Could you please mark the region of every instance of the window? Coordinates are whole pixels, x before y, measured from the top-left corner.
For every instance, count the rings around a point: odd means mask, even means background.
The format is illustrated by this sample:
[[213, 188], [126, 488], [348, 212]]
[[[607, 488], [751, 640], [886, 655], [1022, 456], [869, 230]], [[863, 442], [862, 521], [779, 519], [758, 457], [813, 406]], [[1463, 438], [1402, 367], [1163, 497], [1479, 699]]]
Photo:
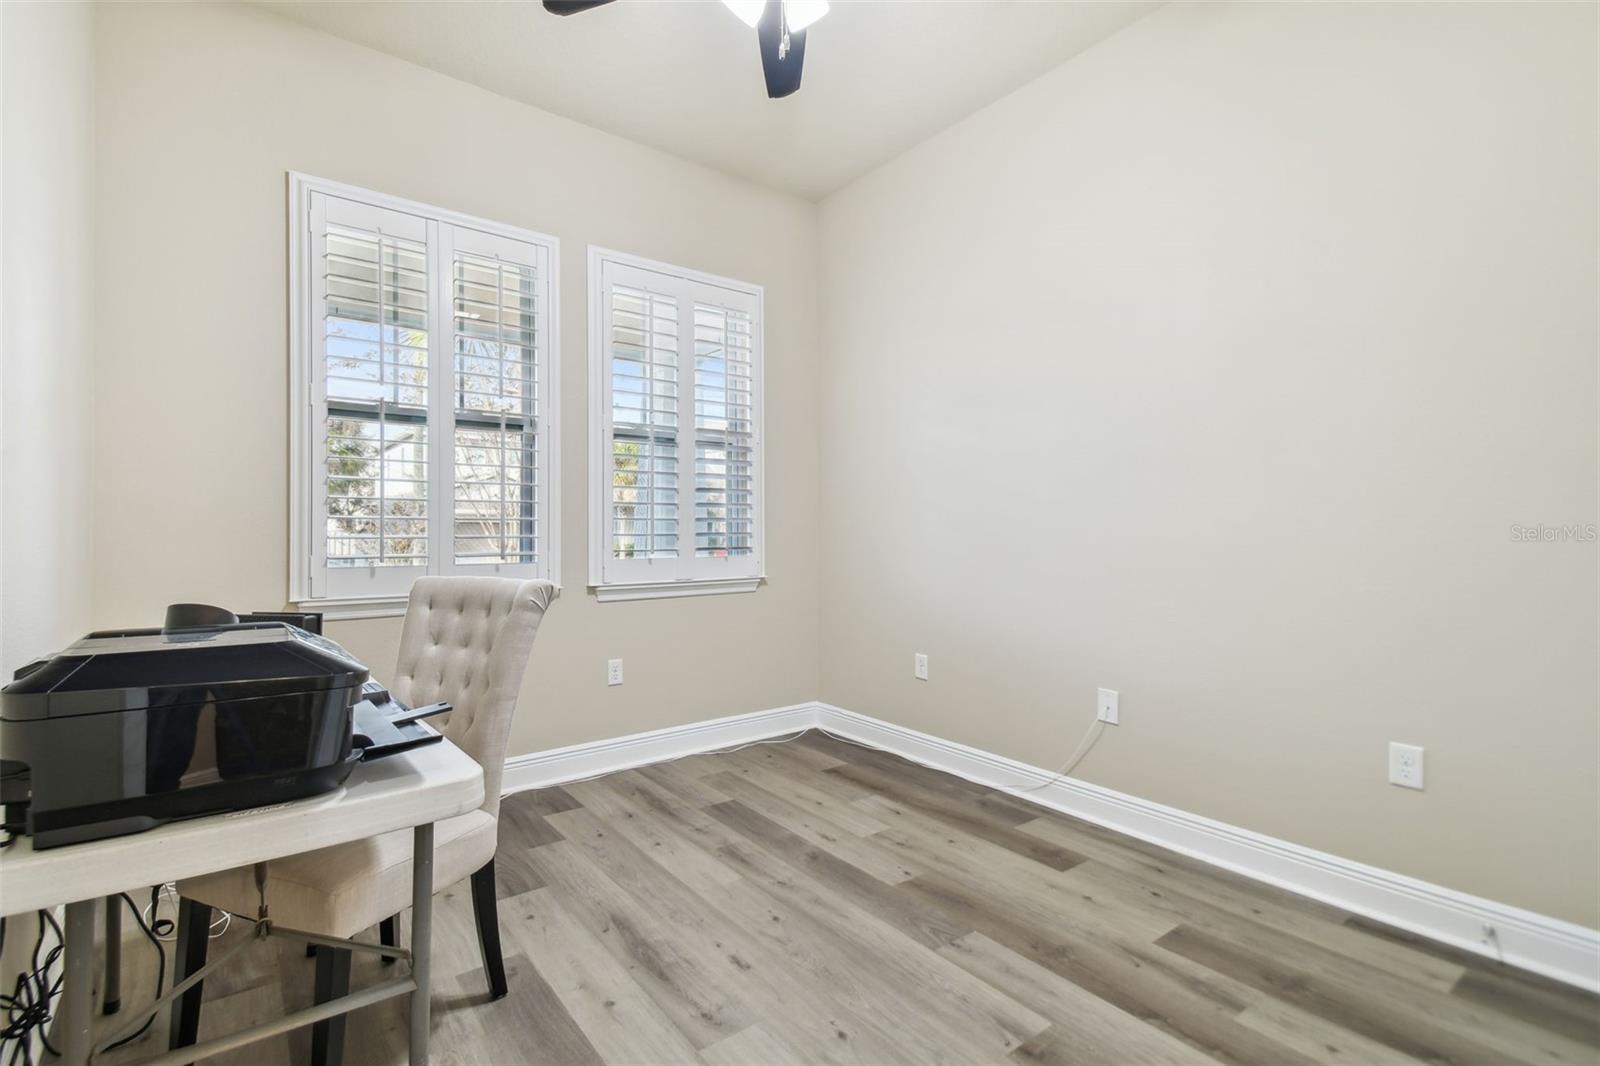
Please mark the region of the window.
[[591, 584], [601, 600], [752, 591], [763, 577], [762, 414], [762, 292], [761, 288], [591, 247], [589, 265], [591, 440]]
[[328, 182], [291, 175], [292, 426], [294, 450], [290, 599], [348, 616], [399, 609], [415, 577], [425, 574], [496, 574], [557, 579], [556, 331], [556, 239]]

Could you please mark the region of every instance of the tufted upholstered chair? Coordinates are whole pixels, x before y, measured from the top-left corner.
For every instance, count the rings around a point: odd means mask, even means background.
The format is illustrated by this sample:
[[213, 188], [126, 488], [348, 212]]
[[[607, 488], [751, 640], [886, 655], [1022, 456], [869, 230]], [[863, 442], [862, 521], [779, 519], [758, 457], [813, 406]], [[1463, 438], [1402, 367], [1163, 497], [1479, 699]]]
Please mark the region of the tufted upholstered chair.
[[[556, 592], [550, 582], [478, 577], [426, 577], [416, 580], [410, 594], [395, 672], [387, 681], [392, 695], [411, 707], [447, 700], [454, 708], [448, 716], [431, 720], [446, 737], [481, 763], [486, 797], [480, 809], [435, 824], [434, 891], [440, 891], [468, 876], [487, 977], [494, 999], [507, 994], [498, 930], [493, 867], [502, 774], [509, 729], [537, 627]], [[265, 895], [275, 924], [345, 940], [378, 923], [383, 944], [396, 945], [396, 917], [410, 902], [412, 832], [403, 830], [268, 863]], [[180, 882], [179, 976], [202, 966], [212, 908], [254, 916], [259, 902], [252, 866]], [[318, 947], [315, 997], [319, 1003], [348, 991], [350, 951]], [[198, 984], [173, 1007], [170, 1044], [176, 1047], [195, 1042], [202, 988]], [[313, 1060], [319, 1063], [340, 1061], [343, 1017], [317, 1024], [313, 1031]]]

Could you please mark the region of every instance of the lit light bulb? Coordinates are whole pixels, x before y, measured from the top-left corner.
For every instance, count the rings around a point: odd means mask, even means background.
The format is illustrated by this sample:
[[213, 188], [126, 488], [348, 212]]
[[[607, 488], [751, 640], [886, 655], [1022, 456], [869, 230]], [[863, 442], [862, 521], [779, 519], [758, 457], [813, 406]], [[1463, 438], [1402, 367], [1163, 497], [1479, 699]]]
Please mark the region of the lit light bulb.
[[[803, 30], [829, 12], [828, 0], [782, 0], [788, 28], [792, 33]], [[766, 7], [766, 0], [723, 0], [724, 4], [749, 27], [754, 28], [758, 25]]]
[[724, 4], [749, 27], [755, 28], [759, 22], [765, 8], [765, 0], [723, 0]]
[[784, 0], [784, 11], [788, 27], [793, 32], [802, 31], [825, 15], [829, 9], [828, 0]]

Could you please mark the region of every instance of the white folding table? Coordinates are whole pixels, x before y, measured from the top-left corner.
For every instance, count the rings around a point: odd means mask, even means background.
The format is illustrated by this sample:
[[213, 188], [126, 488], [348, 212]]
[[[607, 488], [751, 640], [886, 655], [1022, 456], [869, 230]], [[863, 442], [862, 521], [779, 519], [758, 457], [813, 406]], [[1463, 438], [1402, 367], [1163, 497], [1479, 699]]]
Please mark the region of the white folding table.
[[263, 862], [405, 828], [414, 829], [413, 913], [410, 974], [240, 1033], [154, 1056], [152, 1063], [185, 1063], [410, 991], [410, 1063], [421, 1064], [428, 1060], [433, 823], [476, 809], [484, 799], [483, 774], [476, 761], [445, 739], [370, 764], [358, 764], [342, 788], [321, 795], [274, 806], [187, 820], [142, 833], [36, 852], [24, 836], [0, 852], [0, 915], [9, 916], [65, 904], [65, 977], [56, 1032], [66, 1066], [86, 1066], [95, 1051], [91, 1029], [94, 962], [95, 907], [98, 899], [120, 892]]

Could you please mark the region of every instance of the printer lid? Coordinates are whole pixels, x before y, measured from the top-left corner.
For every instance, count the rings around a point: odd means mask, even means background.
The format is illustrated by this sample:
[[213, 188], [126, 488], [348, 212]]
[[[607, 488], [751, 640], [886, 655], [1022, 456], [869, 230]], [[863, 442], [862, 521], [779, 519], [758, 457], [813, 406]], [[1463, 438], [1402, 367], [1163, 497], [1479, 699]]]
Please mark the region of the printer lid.
[[130, 629], [93, 632], [53, 657], [24, 668], [0, 693], [0, 716], [8, 720], [51, 718], [273, 696], [359, 686], [368, 679], [369, 669], [332, 641], [282, 622], [253, 622], [175, 629]]

